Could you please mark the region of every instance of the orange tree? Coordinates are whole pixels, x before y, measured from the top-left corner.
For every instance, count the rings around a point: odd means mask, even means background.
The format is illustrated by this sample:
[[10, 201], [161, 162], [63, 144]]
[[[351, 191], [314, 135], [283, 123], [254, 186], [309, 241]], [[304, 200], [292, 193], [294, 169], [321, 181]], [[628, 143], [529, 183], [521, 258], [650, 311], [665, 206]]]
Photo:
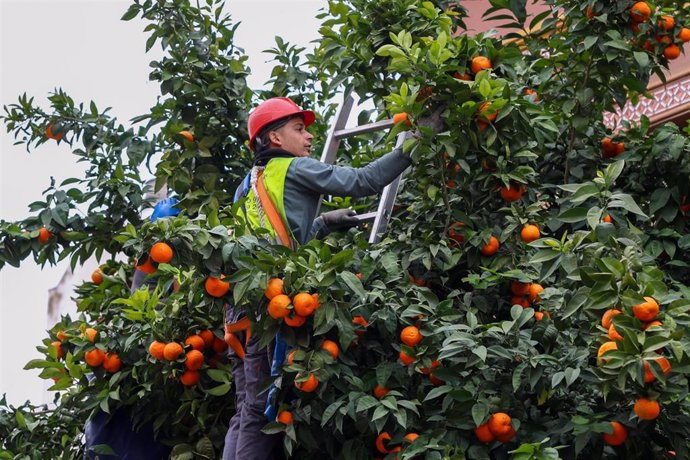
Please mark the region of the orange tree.
[[[294, 348], [276, 382], [281, 417], [264, 428], [268, 432], [284, 432], [284, 451], [292, 457], [371, 458], [666, 458], [688, 458], [690, 406], [687, 395], [690, 344], [683, 333], [688, 324], [689, 142], [673, 124], [650, 131], [648, 120], [609, 129], [602, 114], [643, 96], [650, 74], [660, 74], [687, 38], [688, 15], [670, 3], [548, 1], [539, 17], [527, 17], [524, 2], [492, 1], [486, 16], [504, 20], [519, 40], [505, 41], [489, 35], [469, 36], [463, 32], [463, 10], [453, 2], [331, 0], [323, 14], [320, 44], [312, 54], [277, 39], [272, 89], [323, 113], [315, 132], [324, 134], [337, 91], [353, 91], [372, 102], [380, 119], [404, 112], [413, 120], [392, 130], [419, 129], [421, 135], [407, 144], [416, 164], [407, 175], [387, 237], [373, 248], [366, 243], [366, 232], [351, 230], [291, 251], [259, 241], [235, 225], [230, 198], [250, 163], [243, 123], [256, 94], [246, 87], [244, 57], [232, 42], [234, 27], [217, 6], [191, 7], [188, 1], [158, 2], [137, 0], [123, 17], [149, 20], [149, 48], [159, 40], [166, 52], [151, 74], [164, 96], [149, 114], [135, 118], [136, 128], [125, 128], [92, 105], [87, 111], [58, 90], [46, 112], [25, 96], [6, 109], [5, 124], [30, 147], [51, 140], [71, 143], [75, 154], [92, 165], [86, 176], [47, 190], [45, 202], [31, 204], [32, 217], [0, 227], [0, 262], [16, 265], [32, 254], [40, 263], [70, 257], [74, 265], [92, 254], [109, 256], [100, 273], [76, 290], [80, 318], [63, 318], [38, 349], [46, 355], [28, 364], [55, 380], [57, 410], [43, 412], [29, 406], [2, 409], [3, 455], [13, 458], [32, 451], [80, 456], [77, 441], [58, 446], [47, 428], [33, 436], [30, 427], [52, 427], [72, 441], [92, 412], [128, 408], [136, 426], [151, 421], [160, 440], [175, 446], [174, 458], [217, 457], [232, 408], [230, 367], [223, 361], [222, 312], [226, 301], [248, 308], [255, 332], [268, 345], [278, 330]], [[157, 180], [181, 199], [182, 215], [150, 224], [138, 217], [143, 199], [139, 169], [153, 161]], [[143, 264], [151, 247], [162, 240], [173, 249], [171, 261], [151, 265], [157, 287], [127, 293], [134, 263]], [[347, 142], [340, 163], [366, 165], [390, 144], [392, 136], [372, 135]], [[282, 278], [289, 317], [272, 319], [264, 289], [271, 278]], [[436, 111], [445, 129], [436, 135], [415, 121]], [[206, 279], [223, 275], [230, 288], [207, 293]], [[372, 202], [345, 198], [326, 205], [367, 208]], [[72, 409], [70, 423], [59, 423], [63, 406]], [[88, 206], [86, 218], [74, 209]]]

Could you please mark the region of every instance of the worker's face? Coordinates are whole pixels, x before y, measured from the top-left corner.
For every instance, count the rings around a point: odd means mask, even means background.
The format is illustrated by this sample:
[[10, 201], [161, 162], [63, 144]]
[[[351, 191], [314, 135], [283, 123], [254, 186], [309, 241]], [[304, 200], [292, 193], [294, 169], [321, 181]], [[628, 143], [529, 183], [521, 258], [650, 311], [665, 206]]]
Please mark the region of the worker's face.
[[298, 157], [304, 157], [309, 155], [312, 144], [313, 136], [307, 131], [303, 120], [300, 117], [289, 120], [287, 124], [276, 130], [269, 133], [269, 138], [273, 147], [281, 148], [289, 152]]

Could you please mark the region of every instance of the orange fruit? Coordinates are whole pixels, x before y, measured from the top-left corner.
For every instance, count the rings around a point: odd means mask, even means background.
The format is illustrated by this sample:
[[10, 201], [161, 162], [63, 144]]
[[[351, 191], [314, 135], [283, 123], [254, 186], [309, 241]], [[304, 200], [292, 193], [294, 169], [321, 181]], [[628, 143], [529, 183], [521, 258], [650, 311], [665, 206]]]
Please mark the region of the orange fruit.
[[521, 238], [525, 243], [529, 243], [536, 240], [540, 238], [540, 231], [538, 226], [533, 224], [526, 224], [521, 231]]
[[157, 242], [151, 247], [150, 254], [150, 258], [154, 261], [158, 263], [167, 263], [171, 261], [173, 257], [173, 250], [170, 245], [164, 242]]
[[441, 363], [440, 362], [439, 360], [433, 360], [431, 364], [431, 369], [424, 367], [419, 370], [424, 374], [430, 374], [432, 370], [433, 370], [439, 367]]
[[675, 25], [675, 20], [673, 16], [667, 15], [662, 15], [659, 19], [657, 24], [660, 29], [665, 30], [667, 31], [672, 29]]
[[507, 413], [499, 412], [492, 414], [487, 423], [489, 430], [494, 436], [501, 436], [505, 435], [511, 431], [512, 427], [512, 421], [511, 417]]
[[217, 337], [214, 337], [214, 341], [212, 345], [213, 350], [218, 354], [225, 352], [228, 348], [228, 345], [226, 341]]
[[89, 341], [93, 343], [95, 342], [98, 332], [94, 329], [89, 327], [84, 330], [84, 332], [83, 337], [87, 339]]
[[411, 122], [410, 122], [408, 114], [405, 112], [401, 112], [396, 114], [393, 116], [393, 123], [397, 125], [398, 124], [404, 121], [407, 126], [411, 126]]
[[631, 18], [633, 22], [639, 23], [644, 22], [648, 20], [651, 14], [651, 9], [646, 2], [636, 2], [630, 9]]
[[106, 353], [103, 362], [103, 368], [109, 373], [115, 373], [119, 371], [122, 365], [122, 362], [117, 352], [110, 352]]
[[690, 202], [687, 202], [687, 197], [685, 196], [682, 197], [682, 202], [680, 206], [680, 210], [685, 214], [687, 214], [689, 211], [690, 213]]
[[601, 322], [602, 327], [603, 327], [608, 330], [611, 327], [612, 323], [613, 317], [622, 313], [620, 310], [616, 309], [610, 309], [606, 311], [602, 317]]
[[610, 423], [614, 431], [610, 434], [606, 433], [603, 434], [604, 441], [608, 444], [614, 446], [618, 446], [623, 444], [626, 440], [628, 436], [627, 429], [620, 423], [615, 421]]
[[62, 330], [58, 330], [56, 334], [56, 338], [61, 341], [64, 341], [67, 337], [66, 333]]
[[200, 369], [203, 365], [204, 361], [204, 356], [202, 352], [198, 350], [194, 349], [186, 353], [186, 360], [184, 364], [186, 368], [192, 370], [196, 370]]
[[611, 324], [611, 325], [608, 331], [608, 335], [609, 339], [613, 341], [620, 340], [620, 341], [625, 340], [622, 338], [624, 337], [619, 334], [615, 328], [614, 324]]
[[320, 348], [326, 351], [331, 355], [334, 360], [338, 359], [339, 352], [339, 348], [336, 342], [335, 342], [331, 340], [324, 340]]
[[478, 119], [487, 122], [493, 122], [497, 118], [498, 114], [497, 112], [491, 112], [491, 107], [492, 103], [488, 101], [481, 104], [478, 110]]
[[296, 313], [301, 316], [306, 317], [311, 316], [314, 312], [316, 308], [316, 302], [312, 295], [306, 292], [300, 292], [294, 296], [292, 301], [293, 307]]
[[523, 307], [523, 308], [527, 308], [531, 305], [530, 304], [529, 300], [523, 296], [516, 296], [518, 295], [511, 297], [511, 305], [519, 305]]
[[295, 381], [295, 387], [303, 392], [308, 393], [315, 391], [318, 386], [319, 382], [315, 375], [312, 373], [310, 373], [308, 378], [304, 381], [300, 382]]
[[[368, 323], [366, 319], [361, 315], [357, 315], [353, 317], [352, 321], [354, 325], [359, 326], [360, 326], [365, 329], [368, 327]], [[361, 337], [366, 331], [355, 327], [355, 333], [359, 336]]]
[[286, 410], [284, 410], [279, 412], [276, 421], [285, 425], [292, 425], [293, 423], [293, 416], [291, 412]]
[[525, 187], [511, 184], [509, 187], [503, 186], [500, 189], [500, 194], [503, 200], [507, 202], [513, 202], [517, 201], [521, 198], [525, 191]]
[[431, 383], [435, 386], [440, 386], [444, 384], [445, 382], [442, 380], [436, 377], [432, 374], [428, 374], [430, 375], [428, 376]]
[[221, 278], [210, 276], [206, 279], [205, 284], [205, 289], [208, 294], [213, 297], [218, 298], [223, 297], [230, 289], [230, 283], [222, 281], [223, 276], [221, 274]]
[[408, 441], [409, 443], [413, 443], [419, 436], [419, 434], [415, 433], [407, 433], [404, 437], [404, 439]]
[[423, 337], [419, 330], [416, 326], [407, 326], [401, 331], [400, 336], [401, 341], [406, 345], [413, 347], [420, 343], [422, 341]]
[[645, 398], [639, 398], [635, 403], [633, 408], [634, 412], [640, 419], [645, 420], [654, 420], [659, 416], [660, 412], [660, 404], [656, 401]]
[[201, 336], [197, 335], [190, 335], [192, 336], [188, 336], [185, 340], [185, 345], [191, 346], [193, 350], [198, 350], [200, 351], [204, 349], [206, 345], [204, 340]]
[[495, 437], [490, 430], [488, 423], [484, 423], [474, 429], [474, 433], [479, 441], [487, 444], [494, 441]]
[[612, 223], [613, 220], [611, 216], [607, 214], [602, 217], [602, 222], [607, 223]]
[[87, 364], [92, 367], [97, 367], [103, 364], [105, 358], [105, 354], [101, 349], [95, 348], [85, 353], [84, 357]]
[[93, 271], [91, 275], [91, 279], [94, 284], [99, 285], [103, 282], [103, 275], [100, 269], [96, 269], [98, 270]]
[[477, 56], [472, 59], [471, 64], [471, 68], [472, 72], [476, 74], [482, 70], [492, 69], [492, 64], [489, 58], [482, 56]]
[[655, 319], [659, 313], [659, 306], [657, 302], [651, 297], [644, 297], [645, 302], [632, 306], [634, 316], [643, 322], [649, 322]]
[[164, 359], [164, 349], [166, 344], [162, 342], [157, 341], [153, 341], [150, 345], [148, 349], [149, 354], [155, 358], [155, 359], [160, 360]]
[[56, 349], [57, 355], [57, 359], [62, 359], [64, 356], [64, 351], [62, 347], [62, 343], [59, 341], [53, 341], [52, 343], [51, 341], [51, 346]]
[[386, 432], [381, 432], [378, 436], [375, 443], [376, 447], [379, 452], [383, 454], [387, 454], [392, 452], [392, 450], [388, 449], [384, 443], [391, 440], [391, 435]]
[[401, 350], [399, 354], [399, 358], [402, 363], [406, 366], [410, 365], [411, 364], [415, 361], [415, 357], [411, 356], [407, 354], [403, 351]]
[[492, 235], [489, 240], [489, 242], [484, 245], [480, 250], [483, 255], [488, 257], [494, 255], [499, 250], [500, 244], [497, 238]]
[[448, 237], [457, 242], [463, 245], [464, 241], [464, 235], [459, 231], [466, 225], [462, 222], [458, 221], [450, 225], [447, 232]]
[[673, 43], [673, 39], [668, 35], [656, 35], [655, 40], [660, 44], [665, 45], [669, 45]]
[[597, 355], [598, 360], [599, 364], [602, 364], [606, 362], [606, 358], [603, 358], [603, 355], [607, 352], [613, 350], [618, 350], [617, 345], [615, 341], [610, 341], [603, 344], [602, 344], [598, 350]]
[[535, 97], [533, 99], [535, 103], [539, 101], [538, 93], [534, 90], [530, 88], [526, 88], [523, 90], [523, 94], [528, 97], [533, 96]]
[[43, 227], [39, 229], [39, 232], [38, 239], [41, 244], [47, 244], [50, 238], [54, 236], [47, 228]]
[[289, 308], [291, 301], [287, 295], [283, 294], [280, 294], [271, 299], [268, 305], [268, 314], [274, 319], [279, 319], [284, 318], [289, 315], [291, 310]]
[[529, 298], [530, 302], [537, 302], [541, 300], [539, 296], [540, 293], [544, 291], [544, 287], [537, 283], [531, 283], [528, 290], [529, 294]]
[[292, 313], [288, 315], [283, 318], [285, 323], [286, 324], [291, 327], [300, 327], [306, 323], [306, 317], [298, 315], [293, 311]]
[[178, 357], [184, 352], [183, 348], [180, 344], [175, 342], [172, 342], [165, 345], [163, 352], [164, 359], [171, 361], [177, 360]]
[[549, 312], [545, 311], [539, 311], [535, 312], [534, 316], [537, 321], [539, 321], [543, 320], [544, 316], [551, 318]]
[[[660, 357], [655, 359], [655, 360], [660, 366], [664, 375], [667, 376], [670, 372], [672, 367], [669, 361], [666, 357]], [[656, 378], [651, 369], [650, 361], [644, 360], [644, 368], [645, 372], [644, 381], [645, 383], [649, 383], [653, 382]]]
[[664, 49], [663, 54], [668, 60], [674, 60], [678, 58], [680, 56], [681, 52], [681, 48], [675, 44], [671, 44]]
[[472, 80], [472, 76], [467, 73], [454, 72], [452, 76], [454, 78], [459, 80], [470, 81]]
[[528, 295], [529, 291], [529, 283], [524, 283], [517, 281], [512, 281], [511, 284], [511, 291], [514, 295], [519, 296], [521, 296]]
[[504, 443], [510, 442], [516, 435], [516, 433], [515, 429], [511, 427], [509, 431], [503, 435], [498, 435], [496, 436], [496, 440], [497, 440]]
[[295, 355], [297, 352], [297, 350], [293, 350], [289, 352], [286, 359], [289, 365], [290, 364], [294, 364], [294, 359]]
[[270, 300], [277, 295], [283, 294], [283, 280], [280, 278], [271, 278], [268, 282], [265, 290], [264, 295]]
[[56, 140], [58, 141], [62, 139], [64, 135], [62, 132], [56, 133], [53, 132], [53, 125], [51, 122], [46, 128], [45, 135], [50, 139]]
[[663, 323], [660, 321], [652, 321], [648, 323], [647, 322], [644, 326], [643, 324], [642, 330], [646, 330], [652, 327], [661, 326], [663, 326]]
[[151, 257], [147, 257], [145, 262], [143, 264], [139, 265], [136, 266], [136, 269], [140, 271], [149, 274], [154, 273], [158, 270], [157, 269], [152, 263]]
[[621, 154], [624, 150], [625, 145], [621, 142], [614, 142], [610, 137], [606, 137], [601, 141], [602, 155], [605, 158], [611, 158]]
[[685, 27], [683, 27], [677, 36], [677, 38], [684, 42], [686, 42], [690, 41], [690, 29]]
[[373, 392], [374, 396], [378, 399], [380, 399], [386, 396], [390, 391], [391, 390], [378, 384], [374, 387]]
[[188, 386], [193, 386], [198, 383], [200, 379], [200, 373], [196, 370], [191, 370], [187, 369], [180, 377], [180, 381], [183, 385]]
[[185, 130], [181, 131], [178, 134], [189, 142], [194, 142], [195, 139], [193, 134], [189, 131]]
[[206, 348], [211, 348], [213, 345], [216, 338], [215, 334], [210, 330], [203, 330], [198, 334], [203, 340]]

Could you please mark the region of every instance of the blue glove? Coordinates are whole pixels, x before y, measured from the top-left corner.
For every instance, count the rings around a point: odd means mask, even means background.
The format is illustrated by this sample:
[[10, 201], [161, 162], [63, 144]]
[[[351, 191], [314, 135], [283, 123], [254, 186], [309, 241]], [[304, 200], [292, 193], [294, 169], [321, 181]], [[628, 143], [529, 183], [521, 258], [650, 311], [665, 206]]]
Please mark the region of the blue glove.
[[[287, 342], [284, 341], [279, 333], [275, 336], [275, 346], [273, 355], [273, 359], [271, 367], [271, 377], [278, 377], [280, 374], [280, 370], [285, 360], [286, 355], [289, 348]], [[264, 414], [268, 421], [275, 421], [277, 416], [278, 405], [273, 403], [274, 400], [278, 391], [275, 385], [271, 384], [268, 394]]]
[[178, 215], [182, 211], [174, 206], [178, 203], [178, 200], [174, 198], [167, 198], [158, 202], [155, 206], [152, 214], [149, 221], [153, 222], [160, 218], [173, 217]]

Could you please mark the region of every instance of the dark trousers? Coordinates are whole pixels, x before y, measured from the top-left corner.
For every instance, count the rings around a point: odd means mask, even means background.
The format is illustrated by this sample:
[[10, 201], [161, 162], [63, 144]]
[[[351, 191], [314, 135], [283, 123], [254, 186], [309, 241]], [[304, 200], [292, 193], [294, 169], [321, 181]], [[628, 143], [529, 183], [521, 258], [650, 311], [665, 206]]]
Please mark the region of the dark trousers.
[[[244, 362], [236, 356], [231, 347], [229, 351], [229, 356], [233, 365], [233, 374], [236, 392], [236, 412], [230, 421], [225, 440], [223, 460], [268, 460], [274, 458], [274, 451], [280, 438], [279, 434], [269, 435], [265, 434], [260, 431], [268, 422], [264, 414], [268, 391], [258, 394], [261, 388], [266, 386], [271, 379], [269, 359], [266, 348], [259, 348], [259, 337], [255, 333], [246, 347], [246, 354]], [[244, 331], [236, 334], [239, 341], [244, 344], [245, 338]], [[237, 318], [232, 318], [231, 322], [239, 319], [239, 314]]]

